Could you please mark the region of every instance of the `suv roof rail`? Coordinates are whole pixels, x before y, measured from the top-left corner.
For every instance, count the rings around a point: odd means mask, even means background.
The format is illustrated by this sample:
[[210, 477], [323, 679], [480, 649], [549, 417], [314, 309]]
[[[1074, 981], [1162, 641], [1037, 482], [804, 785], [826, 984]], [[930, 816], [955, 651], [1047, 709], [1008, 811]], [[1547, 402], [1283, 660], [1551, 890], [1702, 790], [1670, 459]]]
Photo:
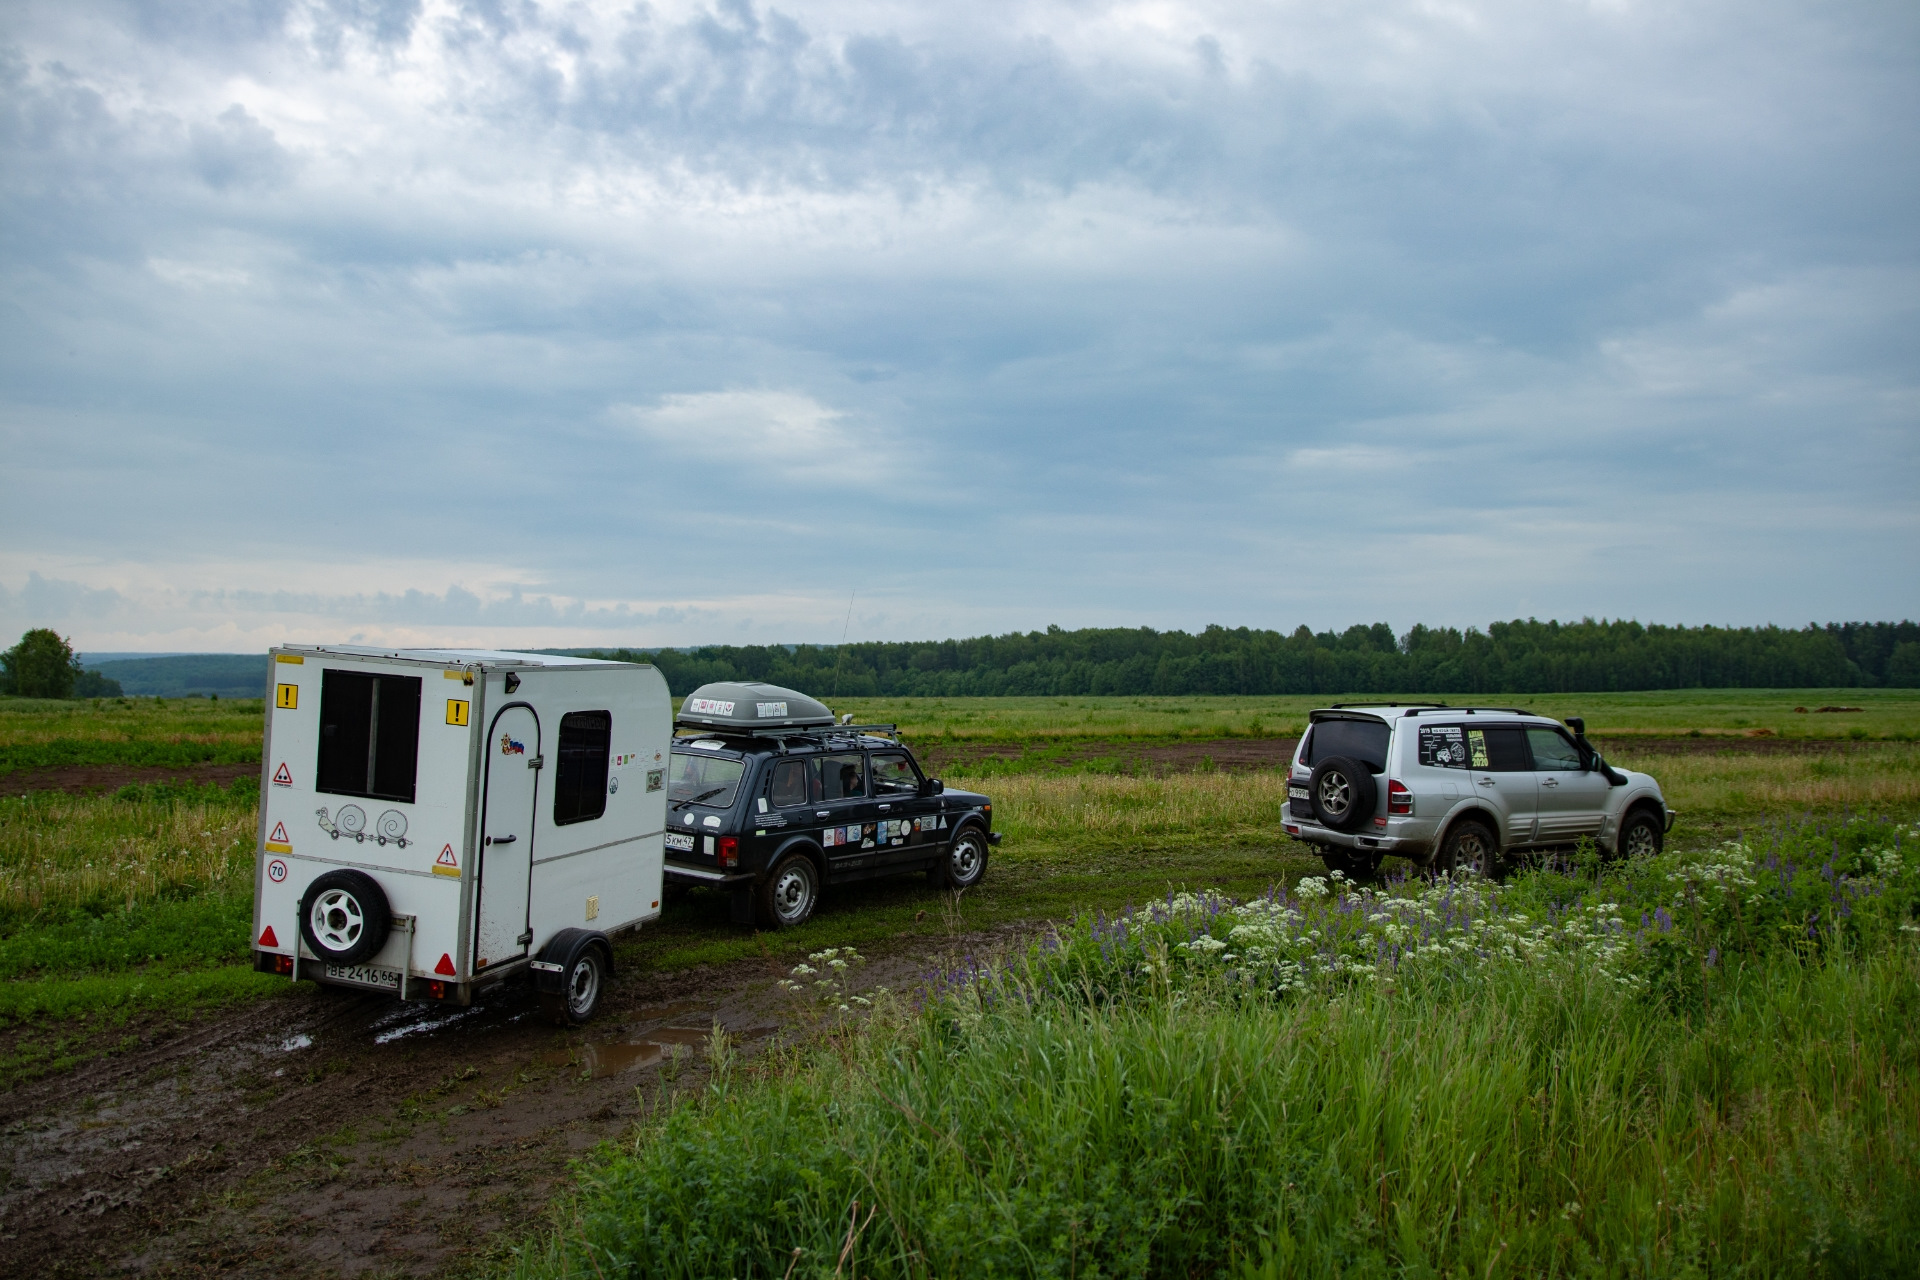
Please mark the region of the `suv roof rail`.
[[784, 742], [789, 739], [817, 739], [823, 741], [834, 739], [858, 738], [866, 734], [889, 737], [898, 743], [900, 735], [896, 724], [838, 724], [830, 726], [794, 726], [740, 729], [676, 723], [675, 738], [743, 738]]
[[1338, 710], [1343, 709], [1352, 709], [1409, 707], [1417, 709], [1411, 714], [1418, 714], [1418, 709], [1424, 708], [1433, 709], [1447, 709], [1449, 704], [1437, 702], [1357, 702], [1329, 704], [1326, 709]]

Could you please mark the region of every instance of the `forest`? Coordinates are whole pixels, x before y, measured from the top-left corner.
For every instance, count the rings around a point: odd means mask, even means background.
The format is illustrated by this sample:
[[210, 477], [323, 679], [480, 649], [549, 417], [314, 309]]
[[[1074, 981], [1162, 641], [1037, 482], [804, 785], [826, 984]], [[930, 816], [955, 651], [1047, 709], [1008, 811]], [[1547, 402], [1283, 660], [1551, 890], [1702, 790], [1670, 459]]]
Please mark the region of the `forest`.
[[659, 665], [677, 697], [711, 681], [758, 679], [823, 696], [1002, 696], [1312, 694], [1436, 694], [1594, 692], [1698, 688], [1920, 687], [1920, 623], [1815, 623], [1803, 628], [1645, 625], [1634, 621], [1525, 621], [1494, 622], [1485, 631], [1416, 625], [1400, 636], [1385, 622], [1316, 633], [1303, 625], [1293, 632], [1211, 626], [1197, 633], [1136, 628], [1060, 629], [943, 641], [751, 646], [714, 645], [688, 649], [574, 651]]

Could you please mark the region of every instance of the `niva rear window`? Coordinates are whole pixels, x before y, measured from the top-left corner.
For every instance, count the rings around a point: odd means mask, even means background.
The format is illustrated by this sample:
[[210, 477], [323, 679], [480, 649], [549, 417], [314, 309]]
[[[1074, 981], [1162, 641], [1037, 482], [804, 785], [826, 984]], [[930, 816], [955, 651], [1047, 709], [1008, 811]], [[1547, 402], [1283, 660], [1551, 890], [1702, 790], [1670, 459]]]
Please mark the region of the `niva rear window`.
[[1312, 767], [1332, 757], [1343, 756], [1362, 762], [1374, 774], [1384, 773], [1390, 733], [1386, 723], [1372, 721], [1326, 720], [1313, 725], [1304, 763]]
[[740, 759], [677, 751], [672, 754], [672, 768], [668, 791], [668, 802], [673, 805], [698, 804], [719, 808], [731, 807], [746, 764]]

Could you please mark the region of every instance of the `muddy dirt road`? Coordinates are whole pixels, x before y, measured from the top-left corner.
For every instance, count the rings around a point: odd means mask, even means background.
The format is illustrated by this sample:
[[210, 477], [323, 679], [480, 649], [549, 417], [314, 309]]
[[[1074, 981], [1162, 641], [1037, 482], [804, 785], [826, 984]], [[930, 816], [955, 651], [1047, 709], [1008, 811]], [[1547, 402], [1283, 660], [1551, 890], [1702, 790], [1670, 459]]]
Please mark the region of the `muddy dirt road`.
[[[544, 1023], [524, 987], [498, 988], [469, 1010], [437, 1009], [337, 991], [301, 991], [184, 1026], [146, 1029], [145, 1042], [1, 1096], [0, 1271], [8, 1275], [301, 1276], [435, 1275], [485, 1269], [536, 1228], [569, 1178], [568, 1162], [602, 1141], [620, 1138], [664, 1090], [699, 1087], [716, 1022], [748, 1057], [777, 1042], [808, 1016], [775, 984], [787, 967], [758, 960], [674, 974], [629, 970], [618, 976], [595, 1023], [573, 1031]], [[911, 989], [946, 956], [1010, 941], [1011, 932], [954, 938], [931, 950], [923, 938], [860, 969], [853, 988]]]

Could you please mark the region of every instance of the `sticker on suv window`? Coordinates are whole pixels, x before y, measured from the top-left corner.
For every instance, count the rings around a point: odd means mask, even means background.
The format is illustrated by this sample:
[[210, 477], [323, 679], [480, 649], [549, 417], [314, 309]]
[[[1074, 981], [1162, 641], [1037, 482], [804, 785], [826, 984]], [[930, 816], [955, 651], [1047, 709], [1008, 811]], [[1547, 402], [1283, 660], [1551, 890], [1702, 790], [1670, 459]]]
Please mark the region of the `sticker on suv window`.
[[[1452, 768], [1468, 768], [1469, 749], [1465, 739], [1465, 732], [1461, 726], [1421, 726], [1418, 738], [1419, 762], [1423, 765]], [[1484, 757], [1484, 744], [1479, 752]]]

